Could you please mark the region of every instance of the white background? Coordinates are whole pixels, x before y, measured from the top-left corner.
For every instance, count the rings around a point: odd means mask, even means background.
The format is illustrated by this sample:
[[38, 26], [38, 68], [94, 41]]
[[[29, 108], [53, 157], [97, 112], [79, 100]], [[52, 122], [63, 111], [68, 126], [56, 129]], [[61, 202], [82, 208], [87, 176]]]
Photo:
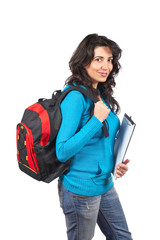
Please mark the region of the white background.
[[[21, 172], [16, 161], [16, 125], [21, 119], [24, 109], [34, 103], [41, 97], [49, 98], [54, 90], [63, 88], [64, 82], [70, 74], [68, 63], [73, 52], [81, 40], [90, 33], [97, 33], [108, 37], [117, 42], [123, 51], [121, 61], [122, 69], [116, 79], [117, 84], [115, 95], [122, 108], [120, 120], [125, 112], [132, 116], [137, 125], [135, 132], [126, 156], [131, 160], [128, 173], [115, 184], [121, 200], [127, 219], [129, 227], [135, 240], [144, 240], [159, 239], [159, 219], [160, 210], [159, 205], [160, 201], [159, 186], [159, 129], [159, 110], [159, 79], [160, 34], [158, 36], [160, 18], [158, 0], [147, 1], [109, 0], [89, 0], [73, 1], [25, 0], [0, 0], [0, 80], [1, 84], [0, 93], [0, 122], [1, 134], [0, 141], [1, 153], [0, 158], [1, 164], [0, 185], [1, 183], [0, 211], [1, 225], [0, 238], [4, 240], [14, 239], [18, 240], [49, 239], [67, 239], [64, 217], [59, 205], [56, 180], [49, 184], [42, 183], [34, 180]], [[97, 226], [94, 240], [105, 239]]]

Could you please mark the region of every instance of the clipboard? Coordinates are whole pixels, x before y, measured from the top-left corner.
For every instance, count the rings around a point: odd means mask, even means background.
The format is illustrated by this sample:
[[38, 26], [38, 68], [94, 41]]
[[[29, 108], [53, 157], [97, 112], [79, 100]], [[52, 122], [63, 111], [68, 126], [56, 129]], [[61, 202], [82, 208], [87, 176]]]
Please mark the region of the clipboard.
[[112, 172], [116, 180], [115, 174], [116, 166], [116, 165], [124, 161], [124, 158], [131, 140], [134, 130], [136, 125], [130, 117], [125, 113], [123, 119], [118, 133], [115, 140], [114, 151], [114, 167]]

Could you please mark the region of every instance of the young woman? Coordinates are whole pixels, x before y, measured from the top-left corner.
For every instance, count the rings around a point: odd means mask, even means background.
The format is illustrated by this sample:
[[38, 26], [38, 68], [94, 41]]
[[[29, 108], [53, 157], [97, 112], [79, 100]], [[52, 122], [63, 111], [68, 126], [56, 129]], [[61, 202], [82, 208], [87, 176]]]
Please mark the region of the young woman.
[[[73, 85], [80, 86], [91, 91], [100, 100], [94, 106], [94, 113], [90, 117], [90, 111], [93, 105], [91, 100], [80, 92], [76, 90], [71, 91], [66, 97], [61, 104], [62, 118], [62, 123], [56, 141], [56, 153], [59, 161], [64, 162], [71, 158], [70, 171], [60, 177], [58, 184], [60, 204], [65, 215], [66, 221], [68, 240], [88, 240], [93, 239], [96, 222], [107, 239], [118, 240], [132, 239], [131, 234], [128, 229], [127, 223], [117, 194], [113, 184], [112, 172], [114, 164], [114, 146], [115, 138], [120, 126], [119, 118], [115, 115], [119, 112], [120, 108], [118, 103], [113, 96], [113, 89], [116, 85], [115, 81], [115, 77], [118, 73], [120, 68], [119, 60], [121, 56], [121, 50], [117, 44], [106, 37], [95, 34], [90, 34], [83, 39], [74, 53], [69, 63], [72, 74], [67, 80], [65, 89]], [[127, 165], [128, 161], [118, 165], [116, 169], [116, 177], [119, 178], [123, 176], [128, 169]], [[109, 136], [105, 137], [102, 127], [105, 120], [109, 132]]]

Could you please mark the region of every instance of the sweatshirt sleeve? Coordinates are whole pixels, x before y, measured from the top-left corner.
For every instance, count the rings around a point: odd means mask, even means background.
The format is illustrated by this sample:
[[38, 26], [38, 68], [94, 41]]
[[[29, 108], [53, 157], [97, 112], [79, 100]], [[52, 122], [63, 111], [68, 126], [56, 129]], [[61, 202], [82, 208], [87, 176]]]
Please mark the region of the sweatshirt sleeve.
[[59, 161], [64, 162], [66, 161], [80, 151], [84, 146], [94, 135], [103, 125], [97, 118], [93, 115], [91, 119], [77, 132], [78, 127], [83, 113], [85, 108], [86, 103], [83, 94], [75, 90], [73, 90], [67, 95], [61, 104], [62, 121], [60, 129], [57, 136], [56, 143], [56, 154]]

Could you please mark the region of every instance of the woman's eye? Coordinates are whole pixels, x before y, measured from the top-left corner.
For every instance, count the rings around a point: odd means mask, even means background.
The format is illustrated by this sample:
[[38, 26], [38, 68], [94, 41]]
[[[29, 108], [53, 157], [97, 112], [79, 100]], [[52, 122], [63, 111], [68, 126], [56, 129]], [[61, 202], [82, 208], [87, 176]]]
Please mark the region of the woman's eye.
[[109, 59], [108, 61], [112, 63], [113, 59]]
[[96, 60], [97, 62], [101, 62], [101, 58], [97, 58]]

